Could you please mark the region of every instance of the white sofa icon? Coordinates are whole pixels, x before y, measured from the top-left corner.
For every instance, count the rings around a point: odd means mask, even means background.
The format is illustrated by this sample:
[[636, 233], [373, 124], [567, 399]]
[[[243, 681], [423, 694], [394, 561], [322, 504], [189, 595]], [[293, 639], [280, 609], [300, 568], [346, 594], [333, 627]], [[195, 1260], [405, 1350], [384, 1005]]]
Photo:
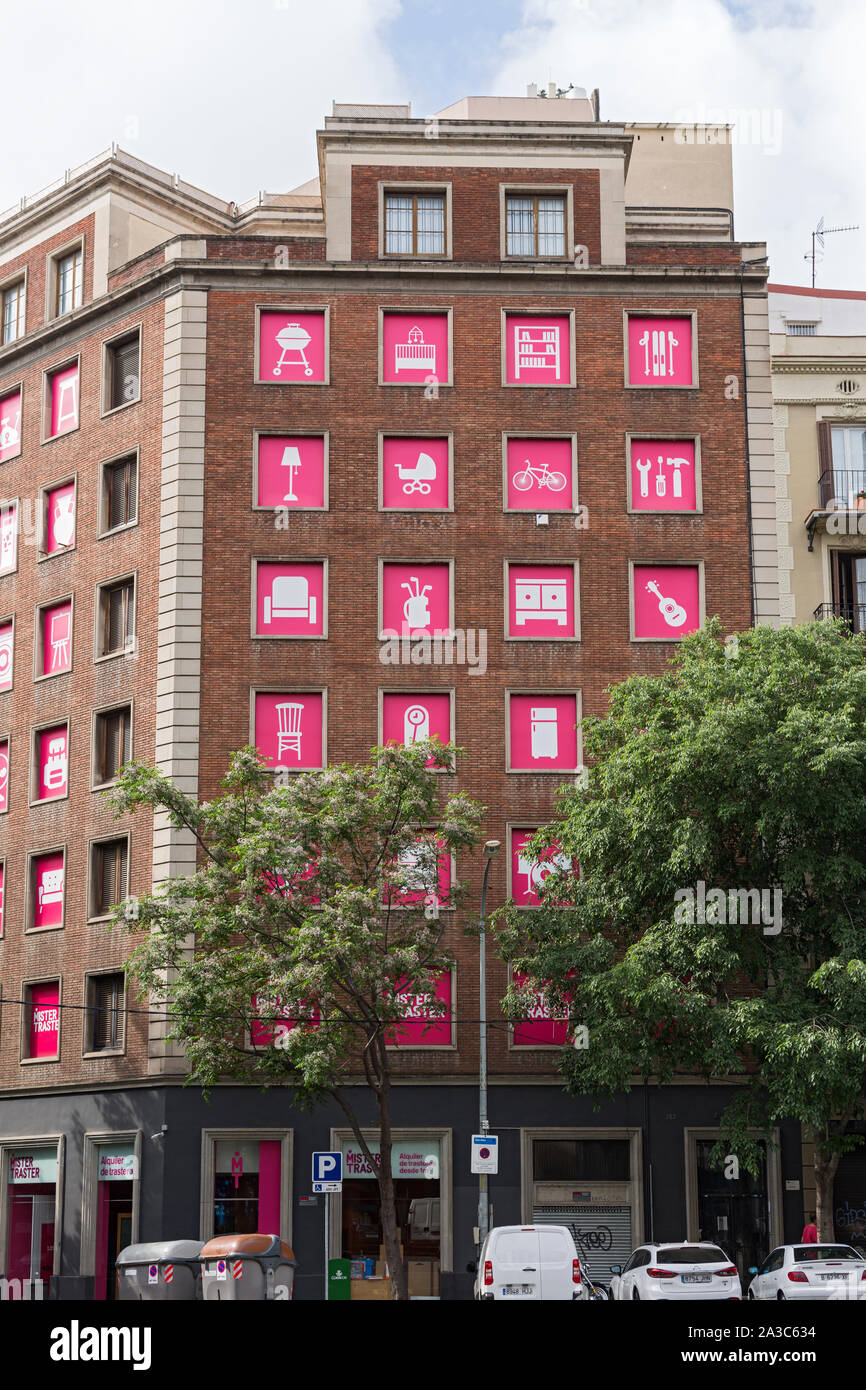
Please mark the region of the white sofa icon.
[[38, 889], [38, 904], [41, 911], [44, 906], [54, 903], [61, 903], [63, 898], [63, 886], [64, 872], [62, 867], [57, 869], [47, 870], [42, 873]]
[[316, 596], [309, 594], [309, 581], [301, 576], [278, 576], [273, 580], [270, 594], [264, 597], [264, 623], [269, 626], [273, 619], [296, 617], [303, 617], [312, 625], [316, 624], [317, 608]]

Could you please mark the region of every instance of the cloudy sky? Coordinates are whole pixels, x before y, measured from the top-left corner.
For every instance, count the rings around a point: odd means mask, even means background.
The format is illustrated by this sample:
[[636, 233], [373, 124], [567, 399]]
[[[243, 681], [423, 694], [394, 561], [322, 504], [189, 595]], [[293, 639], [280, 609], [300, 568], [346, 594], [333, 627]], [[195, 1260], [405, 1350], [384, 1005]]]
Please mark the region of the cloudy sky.
[[316, 174], [314, 132], [334, 100], [411, 102], [414, 115], [427, 116], [465, 94], [524, 94], [528, 81], [600, 88], [603, 119], [659, 121], [734, 120], [735, 213], [738, 238], [769, 242], [773, 280], [808, 285], [810, 233], [822, 216], [827, 227], [859, 223], [861, 230], [827, 237], [818, 285], [866, 290], [866, 185], [859, 139], [863, 126], [862, 54], [866, 43], [866, 9], [861, 0], [834, 0], [834, 5], [761, 0], [674, 0], [654, 6], [640, 0], [250, 0], [75, 0], [32, 0], [8, 9], [4, 18], [4, 66], [0, 88], [0, 210], [117, 141], [122, 147], [224, 198], [242, 201], [260, 189], [283, 191]]

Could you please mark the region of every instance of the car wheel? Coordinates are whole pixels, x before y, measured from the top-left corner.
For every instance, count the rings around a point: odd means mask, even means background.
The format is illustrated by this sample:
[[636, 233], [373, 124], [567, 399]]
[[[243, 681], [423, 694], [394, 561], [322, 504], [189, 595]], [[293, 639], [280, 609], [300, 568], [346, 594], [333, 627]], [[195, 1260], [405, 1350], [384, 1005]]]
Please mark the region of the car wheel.
[[750, 1287], [747, 1293], [747, 1301], [757, 1301], [754, 1293]]
[[782, 1290], [777, 1291], [777, 1301], [786, 1301], [785, 1296]]
[[633, 1291], [632, 1297], [632, 1301], [640, 1301], [640, 1295], [636, 1286]]

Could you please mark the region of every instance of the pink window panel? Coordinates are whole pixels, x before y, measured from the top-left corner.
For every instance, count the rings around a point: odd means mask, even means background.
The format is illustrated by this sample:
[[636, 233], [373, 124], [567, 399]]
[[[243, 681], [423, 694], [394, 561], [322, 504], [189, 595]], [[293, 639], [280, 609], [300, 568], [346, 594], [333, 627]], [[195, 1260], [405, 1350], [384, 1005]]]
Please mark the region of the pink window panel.
[[[385, 889], [385, 902], [393, 907], [414, 907], [432, 900], [433, 895], [422, 886], [432, 875], [432, 865], [424, 851], [430, 842], [418, 840], [418, 848], [410, 845], [401, 855], [398, 863], [394, 865], [393, 872], [399, 871], [406, 891]], [[437, 853], [436, 864], [437, 886], [435, 900], [440, 907], [447, 907], [450, 901], [452, 873], [451, 854], [446, 850]], [[411, 886], [414, 878], [423, 883], [416, 892]], [[436, 840], [436, 847], [441, 846], [441, 841]]]
[[642, 316], [628, 315], [628, 383], [633, 386], [650, 385], [693, 386], [692, 317]]
[[[513, 1023], [512, 1046], [517, 1047], [563, 1046], [568, 1042], [569, 1022], [567, 1018], [555, 1018], [542, 988], [533, 991], [532, 1001], [525, 1012], [526, 1016]], [[527, 978], [524, 974], [514, 971], [513, 980], [516, 986], [521, 987], [525, 985]]]
[[68, 726], [64, 723], [39, 732], [37, 739], [38, 761], [38, 785], [35, 799], [40, 800], [54, 799], [65, 796], [68, 791]]
[[572, 509], [575, 503], [573, 486], [572, 441], [561, 439], [546, 439], [508, 438], [506, 445], [507, 505], [509, 509], [525, 510], [537, 513]]
[[5, 896], [5, 865], [0, 863], [0, 938], [3, 938], [4, 924]]
[[0, 576], [16, 571], [17, 564], [18, 504], [14, 503], [0, 510]]
[[517, 906], [537, 906], [542, 903], [538, 891], [551, 875], [577, 871], [577, 867], [556, 843], [540, 859], [532, 858], [526, 847], [537, 829], [511, 829], [511, 896]]
[[0, 742], [0, 813], [7, 812], [9, 804], [8, 798], [9, 788], [9, 740], [5, 739]]
[[254, 699], [254, 735], [256, 747], [272, 766], [292, 769], [318, 769], [323, 767], [323, 697], [321, 692], [258, 692]]
[[22, 395], [20, 389], [0, 397], [0, 464], [16, 457], [21, 451], [21, 419]]
[[[303, 871], [297, 872], [289, 879], [277, 871], [265, 871], [263, 876], [267, 892], [280, 894], [289, 900], [298, 885], [305, 884], [316, 877], [318, 873], [318, 859], [312, 859]], [[308, 892], [305, 896], [305, 901], [312, 905], [319, 905], [321, 900], [316, 892]]]
[[385, 383], [408, 384], [424, 384], [432, 377], [443, 383], [450, 379], [450, 367], [448, 359], [448, 315], [444, 313], [385, 313], [383, 315], [382, 342], [382, 379]]
[[51, 554], [70, 548], [75, 542], [75, 516], [76, 510], [75, 483], [71, 482], [54, 489], [49, 490], [46, 496], [46, 531], [44, 545], [44, 553]]
[[510, 769], [536, 771], [555, 770], [576, 771], [578, 765], [577, 698], [575, 694], [540, 695], [534, 694], [511, 694], [509, 698], [509, 735]]
[[382, 631], [388, 635], [426, 635], [444, 634], [450, 631], [450, 568], [446, 563], [418, 564], [388, 562], [383, 565], [382, 590]]
[[[254, 1046], [268, 1046], [279, 1040], [280, 1035], [297, 1027], [303, 1020], [299, 1020], [296, 1010], [292, 1011], [279, 996], [271, 996], [263, 994], [253, 994], [252, 999], [252, 1011], [254, 1016], [251, 1021], [250, 1034], [251, 1041]], [[320, 1013], [317, 1007], [310, 1005], [305, 1012], [307, 1027], [317, 1027], [320, 1020]]]
[[260, 507], [286, 508], [295, 510], [323, 509], [325, 500], [325, 436], [262, 436], [258, 440], [256, 505]]
[[31, 986], [30, 995], [29, 1057], [56, 1057], [59, 1052], [60, 1022], [59, 999], [59, 983], [55, 981]]
[[399, 983], [396, 998], [404, 1020], [386, 1033], [386, 1042], [388, 1046], [431, 1047], [451, 1046], [452, 1040], [452, 976], [449, 970], [438, 977], [435, 984], [434, 996], [445, 1004], [445, 1011], [442, 1015], [431, 1012], [429, 1001], [426, 996], [417, 994], [405, 980]]
[[11, 689], [13, 681], [14, 634], [14, 626], [12, 621], [0, 624], [0, 692]]
[[510, 563], [508, 567], [508, 636], [514, 637], [570, 638], [576, 635], [575, 589], [575, 572], [572, 566], [547, 566]]
[[571, 385], [570, 318], [566, 315], [527, 315], [507, 314], [505, 318], [506, 350], [506, 383], [516, 385]]
[[326, 379], [325, 311], [285, 311], [262, 311], [259, 326], [259, 378], [261, 382], [278, 383], [323, 383]]
[[79, 366], [75, 364], [55, 373], [49, 378], [50, 406], [50, 437], [58, 437], [78, 427], [79, 420]]
[[256, 569], [256, 631], [259, 636], [324, 636], [324, 566], [322, 562], [301, 563], [281, 562], [260, 562]]
[[50, 676], [71, 669], [72, 651], [72, 607], [71, 600], [44, 608], [42, 615], [42, 673]]
[[634, 637], [641, 639], [677, 640], [701, 627], [699, 566], [682, 565], [668, 566], [663, 565], [634, 565], [633, 574]]
[[[382, 744], [394, 743], [409, 747], [430, 738], [438, 738], [442, 744], [450, 743], [451, 719], [451, 698], [449, 693], [417, 694], [388, 692], [383, 695], [382, 714]], [[435, 760], [429, 759], [427, 765], [431, 766]]]
[[33, 867], [34, 895], [34, 926], [38, 928], [58, 926], [62, 926], [65, 884], [64, 856], [62, 851], [36, 857]]
[[447, 438], [411, 437], [390, 437], [383, 440], [382, 465], [383, 471], [382, 496], [384, 508], [420, 510], [431, 509], [447, 509], [450, 504], [449, 465], [449, 450]]
[[281, 1228], [280, 1196], [281, 1192], [281, 1143], [278, 1139], [259, 1142], [259, 1182], [257, 1231], [278, 1234]]
[[693, 440], [632, 440], [630, 444], [631, 493], [632, 509], [644, 511], [692, 511], [696, 510], [695, 445]]

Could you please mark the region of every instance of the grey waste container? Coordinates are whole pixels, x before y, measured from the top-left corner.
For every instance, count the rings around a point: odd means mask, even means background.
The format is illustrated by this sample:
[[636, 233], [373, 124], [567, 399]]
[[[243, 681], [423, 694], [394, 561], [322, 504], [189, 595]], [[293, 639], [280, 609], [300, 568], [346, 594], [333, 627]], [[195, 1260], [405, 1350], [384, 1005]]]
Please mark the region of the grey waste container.
[[199, 1256], [203, 1242], [196, 1240], [182, 1239], [128, 1246], [119, 1253], [116, 1262], [118, 1299], [122, 1301], [187, 1301], [201, 1298], [201, 1289]]
[[292, 1299], [294, 1271], [298, 1264], [290, 1246], [275, 1235], [257, 1233], [242, 1235], [230, 1235], [214, 1238], [201, 1247], [202, 1295], [205, 1300], [285, 1301]]

